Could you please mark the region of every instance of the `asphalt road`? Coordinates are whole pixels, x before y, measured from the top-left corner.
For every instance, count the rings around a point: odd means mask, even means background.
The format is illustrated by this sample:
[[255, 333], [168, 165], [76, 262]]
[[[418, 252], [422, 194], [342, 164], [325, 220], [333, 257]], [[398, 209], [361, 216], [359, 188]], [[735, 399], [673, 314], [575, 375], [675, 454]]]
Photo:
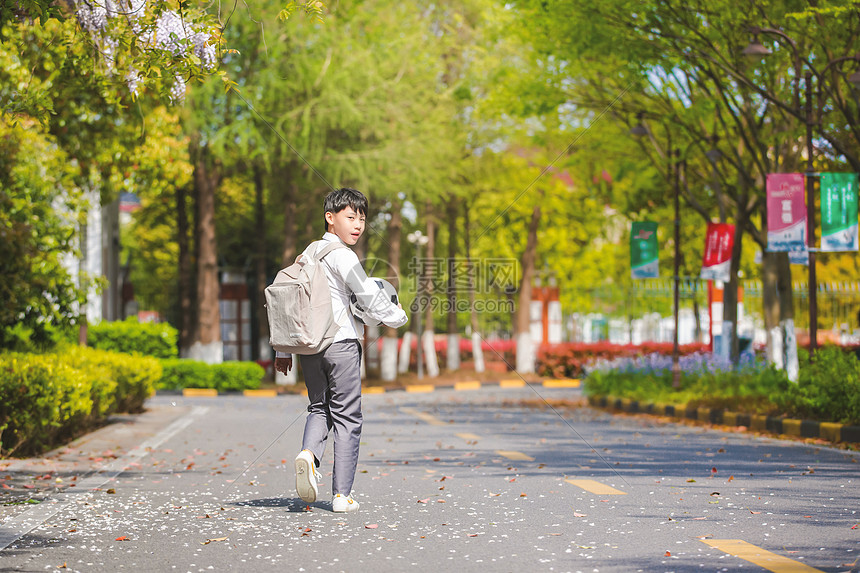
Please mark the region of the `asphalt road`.
[[511, 389], [483, 387], [480, 391], [393, 392], [364, 396], [365, 424], [355, 494], [362, 507], [357, 513], [335, 514], [330, 511], [330, 456], [323, 460], [321, 499], [307, 507], [295, 494], [292, 461], [300, 446], [306, 403], [303, 396], [190, 398], [157, 396], [149, 404], [149, 413], [102, 429], [45, 459], [0, 463], [0, 501], [0, 568], [4, 571], [369, 571], [678, 571], [860, 571], [860, 519], [858, 499], [859, 454], [828, 447], [666, 423], [643, 417], [615, 417], [587, 408], [572, 410], [523, 406], [522, 402], [577, 397], [577, 390], [534, 387]]

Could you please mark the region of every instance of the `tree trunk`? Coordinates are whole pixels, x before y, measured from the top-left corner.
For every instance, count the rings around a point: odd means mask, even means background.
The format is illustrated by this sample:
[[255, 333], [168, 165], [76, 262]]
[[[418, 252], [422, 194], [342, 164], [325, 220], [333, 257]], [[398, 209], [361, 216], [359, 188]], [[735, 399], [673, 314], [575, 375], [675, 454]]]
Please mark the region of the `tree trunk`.
[[485, 370], [484, 360], [482, 348], [482, 342], [476, 306], [476, 298], [475, 269], [472, 264], [470, 248], [470, 208], [468, 203], [464, 203], [464, 243], [466, 262], [466, 267], [468, 274], [468, 281], [472, 346], [472, 353], [475, 371], [479, 373]]
[[452, 197], [447, 206], [448, 222], [448, 251], [447, 270], [448, 274], [447, 289], [448, 300], [447, 327], [447, 345], [446, 366], [448, 370], [453, 371], [460, 370], [460, 339], [457, 321], [458, 316], [457, 309], [457, 276], [458, 268], [456, 264], [457, 248], [457, 226], [458, 204], [456, 197]]
[[[435, 262], [436, 225], [435, 216], [432, 206], [428, 201], [427, 208], [427, 233], [428, 241], [426, 248], [424, 269], [428, 271], [426, 278], [426, 297], [428, 302], [432, 301], [436, 284], [439, 279]], [[423, 339], [419, 342], [423, 344], [424, 356], [428, 376], [434, 377], [439, 375], [438, 359], [435, 351], [434, 312], [433, 304], [426, 305]]]
[[540, 221], [543, 193], [541, 193], [540, 200], [534, 207], [528, 229], [526, 248], [522, 256], [522, 275], [515, 318], [516, 346], [516, 371], [522, 373], [534, 373], [536, 354], [530, 332], [530, 320], [532, 289], [532, 284], [535, 273], [537, 246], [537, 233]]
[[[391, 217], [387, 229], [387, 238], [389, 247], [388, 254], [388, 281], [399, 291], [401, 286], [400, 281], [400, 263], [402, 232], [402, 222], [401, 205], [399, 201], [394, 199], [391, 206]], [[385, 381], [391, 381], [396, 379], [398, 365], [397, 360], [397, 353], [398, 333], [397, 328], [385, 327], [381, 357], [381, 378]]]
[[297, 255], [296, 224], [296, 209], [297, 183], [289, 177], [284, 186], [283, 199], [284, 197], [284, 214], [283, 245], [281, 261], [282, 268], [286, 267], [293, 263]]
[[267, 313], [265, 307], [265, 291], [268, 281], [266, 269], [266, 237], [264, 183], [264, 173], [260, 165], [255, 162], [253, 168], [255, 191], [255, 224], [257, 231], [256, 251], [254, 255], [256, 292], [255, 297], [256, 302], [255, 311], [257, 318], [257, 346], [258, 350], [256, 354], [259, 360], [273, 360], [272, 347], [269, 344], [269, 330]]
[[799, 374], [799, 367], [797, 351], [797, 342], [795, 332], [791, 268], [788, 253], [779, 253], [777, 261], [777, 273], [778, 279], [777, 286], [779, 299], [780, 317], [780, 325], [782, 333], [785, 369], [789, 379], [793, 382], [797, 382]]
[[193, 342], [192, 337], [192, 326], [194, 322], [194, 304], [191, 260], [189, 244], [189, 228], [187, 210], [187, 189], [183, 187], [177, 187], [175, 191], [177, 220], [177, 241], [179, 252], [178, 258], [179, 302], [180, 309], [179, 316], [179, 346], [180, 356], [186, 357]]
[[198, 202], [197, 247], [198, 251], [197, 272], [197, 307], [193, 341], [189, 354], [191, 358], [210, 363], [219, 363], [223, 361], [223, 346], [221, 342], [217, 250], [215, 222], [215, 193], [220, 181], [220, 175], [217, 168], [207, 165], [204, 151], [199, 149], [191, 155], [196, 158], [193, 178]]
[[738, 289], [739, 285], [738, 276], [743, 234], [743, 219], [742, 207], [738, 206], [739, 211], [735, 226], [730, 275], [729, 283], [724, 286], [723, 345], [724, 351], [733, 364], [737, 364], [739, 359], [738, 333]]
[[767, 337], [767, 349], [766, 354], [768, 363], [772, 364], [779, 369], [784, 369], [784, 359], [782, 331], [780, 325], [780, 309], [778, 287], [778, 253], [764, 251], [762, 260], [763, 315]]

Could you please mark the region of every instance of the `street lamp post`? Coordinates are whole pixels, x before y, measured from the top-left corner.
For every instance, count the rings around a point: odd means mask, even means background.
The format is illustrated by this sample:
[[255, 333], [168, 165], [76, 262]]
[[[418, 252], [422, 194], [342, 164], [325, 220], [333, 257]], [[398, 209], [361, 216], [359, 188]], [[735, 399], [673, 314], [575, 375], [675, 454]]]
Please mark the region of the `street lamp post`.
[[[753, 34], [753, 38], [748, 46], [743, 50], [743, 54], [751, 57], [758, 58], [770, 55], [771, 51], [758, 41], [759, 34], [775, 35], [785, 40], [791, 46], [795, 70], [794, 110], [787, 110], [797, 117], [803, 117], [806, 129], [805, 135], [807, 156], [805, 177], [806, 181], [807, 233], [808, 261], [809, 319], [810, 355], [814, 354], [817, 347], [817, 291], [815, 234], [814, 191], [813, 177], [818, 175], [814, 172], [813, 153], [813, 127], [816, 120], [812, 105], [812, 78], [814, 70], [811, 63], [807, 62], [808, 68], [804, 75], [804, 108], [801, 112], [799, 103], [800, 93], [799, 79], [804, 60], [800, 55], [797, 44], [793, 39], [779, 29], [752, 27], [748, 30]], [[831, 66], [847, 61], [860, 61], [860, 53], [851, 56], [841, 57], [828, 62], [820, 74], [823, 75]], [[785, 109], [787, 107], [764, 90], [759, 89], [759, 94]], [[847, 80], [856, 87], [860, 87], [860, 72], [854, 72]]]
[[423, 310], [421, 303], [423, 296], [422, 292], [424, 287], [423, 274], [423, 269], [421, 253], [421, 247], [425, 245], [429, 242], [429, 237], [424, 235], [419, 229], [407, 235], [407, 240], [416, 246], [416, 257], [418, 269], [418, 282], [416, 290], [416, 303], [412, 307], [416, 322], [417, 340], [417, 351], [416, 355], [417, 363], [417, 375], [418, 379], [423, 379], [423, 361], [422, 342], [421, 338], [422, 334], [422, 322], [421, 324]]
[[679, 161], [677, 148], [672, 153], [675, 159], [674, 168], [674, 246], [673, 269], [673, 324], [674, 322], [672, 365], [672, 383], [675, 388], [680, 387], [679, 336], [679, 288], [680, 240], [680, 173], [683, 160]]
[[[667, 168], [672, 171], [673, 185], [673, 206], [674, 210], [673, 229], [674, 248], [673, 261], [673, 328], [672, 379], [673, 387], [680, 387], [680, 360], [679, 337], [679, 316], [680, 244], [680, 175], [681, 165], [685, 166], [685, 160], [679, 159], [679, 151], [676, 147], [669, 151]], [[652, 143], [657, 144], [653, 140], [651, 131], [642, 122], [643, 114], [637, 114], [638, 123], [630, 131], [631, 135], [638, 137], [647, 136], [652, 137]]]

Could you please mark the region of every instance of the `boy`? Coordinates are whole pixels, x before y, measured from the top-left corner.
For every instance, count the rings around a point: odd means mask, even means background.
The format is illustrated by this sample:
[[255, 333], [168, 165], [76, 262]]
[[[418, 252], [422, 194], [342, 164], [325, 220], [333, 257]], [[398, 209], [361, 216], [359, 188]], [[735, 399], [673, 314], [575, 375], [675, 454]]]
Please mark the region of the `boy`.
[[[300, 356], [310, 403], [304, 431], [302, 450], [295, 459], [296, 486], [299, 496], [307, 503], [315, 502], [318, 494], [318, 483], [323, 477], [317, 472], [329, 432], [334, 430], [334, 456], [332, 486], [332, 510], [337, 513], [357, 510], [359, 506], [351, 494], [357, 464], [362, 423], [360, 366], [362, 349], [359, 342], [363, 337], [363, 325], [357, 322], [350, 311], [350, 295], [354, 294], [369, 316], [391, 327], [399, 327], [407, 322], [406, 312], [383, 295], [374, 281], [368, 278], [355, 253], [350, 248], [339, 248], [330, 252], [322, 261], [331, 293], [333, 315], [340, 328], [330, 347], [318, 354]], [[321, 240], [310, 244], [300, 257], [312, 256], [335, 240], [349, 246], [355, 245], [364, 230], [368, 206], [367, 198], [356, 189], [342, 188], [328, 193], [324, 203], [325, 233]], [[293, 365], [291, 356], [278, 353], [275, 363], [276, 370], [287, 373]]]

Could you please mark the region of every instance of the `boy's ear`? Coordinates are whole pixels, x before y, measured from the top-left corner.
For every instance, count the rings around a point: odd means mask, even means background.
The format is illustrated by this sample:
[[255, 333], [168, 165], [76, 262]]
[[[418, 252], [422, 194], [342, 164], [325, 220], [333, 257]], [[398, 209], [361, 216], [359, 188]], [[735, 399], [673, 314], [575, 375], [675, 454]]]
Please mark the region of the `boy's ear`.
[[334, 218], [334, 214], [330, 211], [326, 211], [324, 215], [326, 221], [329, 225], [333, 224]]

